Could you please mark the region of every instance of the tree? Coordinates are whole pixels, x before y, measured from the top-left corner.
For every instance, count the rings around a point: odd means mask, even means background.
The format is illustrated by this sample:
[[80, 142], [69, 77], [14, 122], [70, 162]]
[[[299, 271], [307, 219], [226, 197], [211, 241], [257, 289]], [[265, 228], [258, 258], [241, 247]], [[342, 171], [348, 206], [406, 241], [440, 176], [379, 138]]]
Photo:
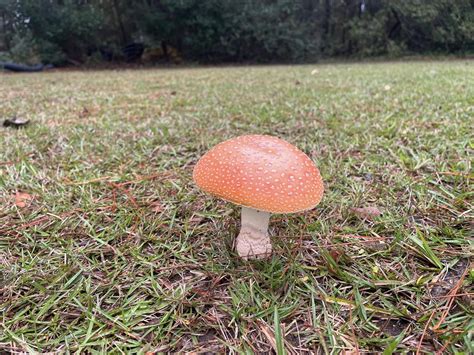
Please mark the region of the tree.
[[87, 61], [92, 52], [101, 51], [109, 60], [115, 52], [115, 59], [120, 59], [121, 48], [133, 42], [140, 42], [151, 48], [177, 48], [187, 60], [205, 62], [232, 62], [313, 61], [320, 57], [358, 57], [396, 55], [407, 53], [459, 53], [474, 51], [474, 1], [468, 0], [215, 0], [0, 0], [0, 49], [19, 59], [29, 57], [55, 63], [78, 62]]

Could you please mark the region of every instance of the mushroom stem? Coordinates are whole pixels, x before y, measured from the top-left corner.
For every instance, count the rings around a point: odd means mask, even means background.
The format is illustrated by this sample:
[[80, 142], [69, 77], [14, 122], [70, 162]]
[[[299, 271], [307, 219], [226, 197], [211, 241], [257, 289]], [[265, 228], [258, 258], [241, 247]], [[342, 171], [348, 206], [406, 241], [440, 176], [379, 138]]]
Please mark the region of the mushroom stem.
[[272, 251], [271, 242], [268, 233], [268, 228], [270, 216], [270, 213], [257, 210], [252, 208], [242, 207], [241, 218], [241, 229], [236, 241], [236, 249], [239, 256], [246, 260], [249, 259], [255, 259], [266, 258], [271, 255], [271, 249]]

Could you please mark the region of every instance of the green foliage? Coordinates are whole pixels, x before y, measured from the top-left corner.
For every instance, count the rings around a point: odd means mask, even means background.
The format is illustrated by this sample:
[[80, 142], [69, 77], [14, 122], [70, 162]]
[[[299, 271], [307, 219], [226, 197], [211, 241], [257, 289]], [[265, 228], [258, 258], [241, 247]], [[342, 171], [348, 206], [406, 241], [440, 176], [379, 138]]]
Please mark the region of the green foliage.
[[38, 53], [36, 48], [36, 44], [30, 31], [26, 31], [22, 36], [18, 32], [13, 36], [12, 41], [13, 45], [9, 52], [9, 57], [14, 61], [27, 64], [35, 64], [39, 59]]
[[317, 43], [312, 36], [312, 30], [314, 26], [309, 20], [301, 17], [304, 11], [301, 1], [278, 0], [269, 4], [258, 2], [249, 2], [241, 9], [237, 8], [243, 3], [234, 4], [234, 11], [228, 12], [225, 21], [228, 25], [221, 37], [221, 43], [228, 53], [235, 53], [232, 59], [237, 60], [276, 61], [313, 59], [317, 57], [319, 49]]
[[387, 36], [384, 30], [385, 27], [386, 17], [372, 16], [365, 16], [362, 18], [358, 18], [350, 21], [349, 26], [349, 41], [350, 51], [352, 54], [364, 57], [377, 56], [386, 54], [388, 50]]
[[48, 6], [49, 3], [45, 1], [26, 1], [0, 0], [0, 27], [4, 30], [0, 38], [3, 40], [1, 44], [7, 49], [4, 60], [17, 62], [27, 64], [34, 64], [41, 62], [60, 64], [66, 60], [66, 53], [61, 46], [61, 38], [55, 35], [55, 32], [61, 32], [66, 30], [64, 23], [68, 20], [65, 15], [73, 16], [74, 14], [64, 8], [62, 14], [59, 13], [60, 8], [56, 6]]
[[143, 15], [137, 23], [140, 30], [156, 43], [163, 41], [181, 49], [187, 58], [208, 61], [252, 61], [295, 60], [304, 59], [317, 53], [317, 43], [311, 36], [310, 30], [314, 27], [309, 21], [298, 21], [303, 10], [301, 1], [280, 0], [267, 3], [248, 1], [212, 0], [203, 2], [190, 0], [181, 2], [171, 1], [162, 1], [157, 5], [143, 4], [135, 9], [137, 19], [139, 14]]
[[[61, 1], [31, 0], [0, 0], [0, 48], [11, 50], [32, 41], [31, 49], [40, 60], [59, 64], [69, 59], [88, 62], [99, 59], [98, 50], [103, 49], [115, 53], [114, 57], [119, 59], [122, 47], [132, 42], [142, 42], [153, 48], [171, 46], [178, 49], [185, 59], [204, 62], [256, 62], [313, 61], [321, 57], [343, 56], [348, 57], [398, 56], [410, 53], [465, 53], [474, 51], [474, 3], [470, 0], [365, 0], [366, 6], [363, 12], [359, 0], [316, 1], [310, 0], [273, 0], [263, 1], [241, 0], [179, 0], [65, 0]], [[31, 61], [37, 57], [32, 55], [27, 60]], [[22, 54], [28, 50], [22, 47]]]
[[462, 0], [410, 1], [397, 0], [389, 2], [394, 15], [398, 17], [401, 25], [400, 36], [406, 39], [409, 48], [414, 51], [441, 51], [445, 52], [462, 51], [472, 47], [474, 43], [474, 3], [469, 0]]
[[59, 44], [45, 40], [38, 39], [36, 42], [37, 43], [38, 53], [40, 58], [42, 62], [46, 63], [50, 63], [59, 65], [66, 62], [67, 58], [67, 55], [63, 49]]
[[102, 16], [98, 9], [87, 2], [83, 2], [68, 0], [56, 4], [46, 1], [23, 0], [18, 2], [16, 11], [18, 12], [17, 21], [19, 29], [19, 33], [31, 33], [37, 45], [39, 51], [40, 59], [46, 62], [60, 63], [67, 58], [76, 59], [81, 59], [84, 55], [88, 47], [96, 44], [98, 34], [101, 28]]

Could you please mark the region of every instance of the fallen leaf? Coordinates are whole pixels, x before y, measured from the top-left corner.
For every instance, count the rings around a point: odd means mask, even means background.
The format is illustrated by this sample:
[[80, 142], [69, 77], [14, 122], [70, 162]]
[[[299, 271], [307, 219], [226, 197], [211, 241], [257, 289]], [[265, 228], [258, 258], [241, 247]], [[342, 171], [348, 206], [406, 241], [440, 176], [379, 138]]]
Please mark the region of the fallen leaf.
[[336, 263], [339, 262], [340, 258], [344, 255], [344, 251], [339, 249], [329, 249], [329, 253], [330, 255]]
[[33, 199], [33, 196], [27, 193], [23, 192], [17, 192], [14, 197], [15, 201], [15, 205], [19, 208], [23, 208], [27, 206]]
[[189, 222], [194, 225], [199, 225], [204, 219], [204, 218], [198, 215], [194, 215], [190, 218]]
[[311, 75], [314, 75], [319, 74], [319, 70], [317, 69], [315, 69], [311, 71]]
[[152, 99], [158, 99], [162, 97], [162, 93], [158, 92], [157, 93], [153, 93], [149, 95], [149, 98]]
[[356, 208], [350, 208], [351, 212], [352, 212], [360, 217], [368, 219], [370, 219], [381, 215], [382, 213], [378, 207], [372, 206], [368, 206], [370, 207]]
[[90, 116], [90, 112], [87, 107], [83, 107], [83, 109], [80, 113], [79, 111], [79, 117], [81, 118], [85, 118], [89, 116]]
[[156, 201], [154, 202], [153, 202], [148, 206], [150, 206], [150, 210], [157, 213], [162, 212], [164, 209], [164, 207], [160, 202]]

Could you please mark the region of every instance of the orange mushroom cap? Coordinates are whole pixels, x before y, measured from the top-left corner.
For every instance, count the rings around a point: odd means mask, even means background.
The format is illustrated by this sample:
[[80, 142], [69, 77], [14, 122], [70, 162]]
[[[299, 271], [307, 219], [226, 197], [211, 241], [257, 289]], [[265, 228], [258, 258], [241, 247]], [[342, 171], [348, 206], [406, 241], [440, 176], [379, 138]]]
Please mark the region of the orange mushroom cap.
[[244, 135], [223, 142], [215, 146], [200, 159], [194, 169], [193, 174], [194, 181], [202, 190], [228, 201], [247, 207], [273, 213], [289, 213], [312, 209], [320, 202], [324, 189], [322, 180], [318, 169], [308, 156], [296, 147], [285, 141], [276, 137], [265, 135]]

